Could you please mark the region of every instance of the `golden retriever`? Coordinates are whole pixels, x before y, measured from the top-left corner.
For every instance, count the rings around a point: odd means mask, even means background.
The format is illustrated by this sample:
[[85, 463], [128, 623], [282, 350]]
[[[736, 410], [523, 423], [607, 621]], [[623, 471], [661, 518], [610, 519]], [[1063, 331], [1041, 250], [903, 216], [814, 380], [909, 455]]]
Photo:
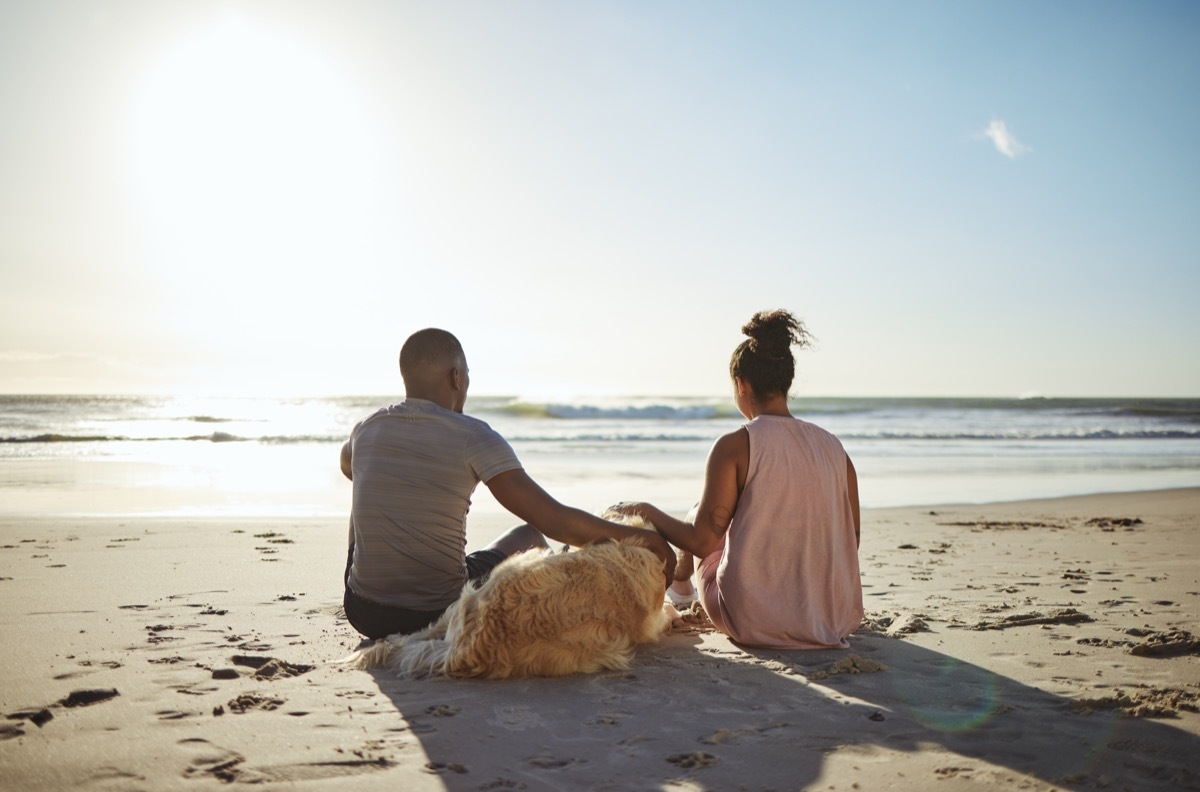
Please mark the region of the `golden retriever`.
[[478, 589], [467, 584], [461, 595], [433, 625], [418, 633], [391, 635], [347, 659], [361, 669], [388, 667], [405, 677], [449, 676], [493, 679], [538, 676], [556, 676], [628, 668], [636, 645], [657, 641], [679, 614], [664, 598], [662, 563], [651, 551], [627, 540], [590, 544], [572, 552], [529, 551], [505, 560]]

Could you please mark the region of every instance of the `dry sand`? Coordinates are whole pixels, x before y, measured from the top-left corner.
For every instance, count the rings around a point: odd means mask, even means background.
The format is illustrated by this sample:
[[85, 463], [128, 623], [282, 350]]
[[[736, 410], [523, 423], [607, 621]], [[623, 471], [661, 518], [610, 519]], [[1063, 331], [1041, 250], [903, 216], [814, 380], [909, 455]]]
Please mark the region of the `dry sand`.
[[217, 789], [234, 783], [298, 789], [607, 790], [984, 789], [1200, 789], [1200, 489], [977, 506], [870, 511], [864, 517], [862, 561], [868, 619], [847, 650], [807, 652], [741, 649], [700, 623], [674, 630], [659, 644], [641, 648], [630, 671], [557, 679], [505, 681], [405, 681], [335, 665], [360, 642], [338, 615], [346, 527], [337, 520], [0, 519], [0, 590], [3, 596], [0, 692], [0, 789]]

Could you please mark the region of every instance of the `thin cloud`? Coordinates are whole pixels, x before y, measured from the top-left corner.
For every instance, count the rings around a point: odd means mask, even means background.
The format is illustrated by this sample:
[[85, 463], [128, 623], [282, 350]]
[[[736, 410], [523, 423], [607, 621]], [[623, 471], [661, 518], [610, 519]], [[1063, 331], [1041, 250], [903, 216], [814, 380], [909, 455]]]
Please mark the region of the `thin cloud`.
[[991, 140], [997, 151], [1012, 160], [1032, 150], [1031, 148], [1021, 143], [1007, 126], [1004, 121], [996, 119], [991, 121], [987, 128], [977, 138]]
[[21, 363], [42, 362], [56, 359], [62, 357], [61, 355], [36, 352], [20, 349], [12, 349], [8, 350], [0, 350], [0, 363]]

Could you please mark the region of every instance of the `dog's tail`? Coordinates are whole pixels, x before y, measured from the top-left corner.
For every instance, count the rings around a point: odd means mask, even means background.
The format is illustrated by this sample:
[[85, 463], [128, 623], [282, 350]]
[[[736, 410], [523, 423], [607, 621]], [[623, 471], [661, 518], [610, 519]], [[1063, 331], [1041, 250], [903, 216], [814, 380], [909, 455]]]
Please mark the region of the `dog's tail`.
[[447, 657], [452, 645], [445, 639], [430, 638], [406, 642], [390, 659], [389, 665], [400, 677], [421, 678], [445, 675]]
[[363, 670], [370, 670], [388, 666], [397, 649], [396, 644], [389, 638], [376, 640], [373, 644], [355, 651], [335, 663], [342, 665], [347, 665], [353, 668]]
[[444, 675], [446, 658], [451, 646], [445, 639], [425, 637], [418, 635], [395, 635], [376, 641], [373, 645], [357, 651], [340, 662], [361, 670], [388, 668], [403, 677], [420, 678]]

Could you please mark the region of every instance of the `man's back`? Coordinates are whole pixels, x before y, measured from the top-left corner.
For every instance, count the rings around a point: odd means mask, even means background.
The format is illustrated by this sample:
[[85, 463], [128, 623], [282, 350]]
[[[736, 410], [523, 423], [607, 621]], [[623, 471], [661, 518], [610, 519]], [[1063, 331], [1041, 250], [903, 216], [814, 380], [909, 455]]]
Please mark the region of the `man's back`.
[[443, 408], [429, 401], [411, 398], [380, 410], [356, 426], [351, 436], [353, 480], [352, 530], [354, 539], [354, 558], [348, 586], [357, 594], [380, 604], [416, 610], [442, 609], [456, 599], [466, 581], [465, 557], [465, 520], [476, 484], [521, 466], [509, 444], [482, 421]]

